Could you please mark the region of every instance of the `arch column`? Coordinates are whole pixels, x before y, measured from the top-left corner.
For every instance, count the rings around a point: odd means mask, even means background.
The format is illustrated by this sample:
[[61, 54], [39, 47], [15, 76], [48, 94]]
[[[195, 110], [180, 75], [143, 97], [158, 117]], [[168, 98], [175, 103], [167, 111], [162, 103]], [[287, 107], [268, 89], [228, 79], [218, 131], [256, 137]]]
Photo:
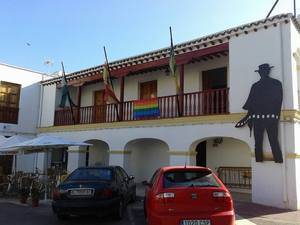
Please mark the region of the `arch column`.
[[170, 150], [169, 153], [169, 160], [170, 166], [190, 165], [192, 165], [193, 164], [192, 159], [190, 156], [195, 154], [194, 153], [189, 151], [188, 149], [184, 150]]
[[68, 148], [68, 163], [67, 168], [68, 172], [71, 172], [75, 170], [76, 168], [85, 166], [85, 162], [87, 149], [86, 147], [71, 146], [69, 147]]
[[129, 162], [129, 158], [131, 153], [130, 151], [122, 150], [111, 150], [109, 153], [109, 165], [117, 165], [122, 167], [127, 171], [128, 171], [127, 169]]
[[157, 169], [161, 167], [170, 165], [169, 158], [169, 147], [167, 143], [159, 139], [151, 138], [140, 138], [129, 141], [124, 148], [127, 154], [123, 154], [123, 161], [125, 170], [130, 174], [136, 176], [136, 182], [141, 182], [145, 180], [149, 180]]

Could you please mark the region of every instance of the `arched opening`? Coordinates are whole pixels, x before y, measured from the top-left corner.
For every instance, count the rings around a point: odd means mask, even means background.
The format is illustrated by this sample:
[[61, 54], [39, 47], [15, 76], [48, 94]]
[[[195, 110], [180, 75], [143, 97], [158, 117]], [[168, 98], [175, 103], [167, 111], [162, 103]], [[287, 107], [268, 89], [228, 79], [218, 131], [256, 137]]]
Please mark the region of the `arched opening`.
[[251, 201], [252, 183], [251, 150], [248, 144], [241, 140], [229, 137], [210, 137], [204, 139], [198, 140], [193, 143], [190, 150], [194, 153], [189, 155], [191, 155], [190, 161], [192, 165], [203, 166], [207, 167], [213, 170], [219, 177], [223, 182], [232, 192], [234, 197], [238, 196], [239, 200]]
[[88, 140], [84, 142], [87, 143], [92, 144], [92, 146], [88, 146], [87, 149], [85, 157], [85, 166], [105, 166], [109, 164], [109, 147], [107, 143], [103, 141], [94, 139], [92, 140]]
[[126, 171], [130, 174], [135, 176], [135, 182], [139, 183], [145, 180], [149, 180], [155, 171], [160, 167], [169, 165], [169, 152], [168, 154], [169, 149], [168, 145], [163, 141], [156, 139], [146, 138], [142, 138], [144, 139], [139, 139], [133, 140], [129, 142], [125, 145], [125, 151], [129, 153], [124, 158], [124, 163]]

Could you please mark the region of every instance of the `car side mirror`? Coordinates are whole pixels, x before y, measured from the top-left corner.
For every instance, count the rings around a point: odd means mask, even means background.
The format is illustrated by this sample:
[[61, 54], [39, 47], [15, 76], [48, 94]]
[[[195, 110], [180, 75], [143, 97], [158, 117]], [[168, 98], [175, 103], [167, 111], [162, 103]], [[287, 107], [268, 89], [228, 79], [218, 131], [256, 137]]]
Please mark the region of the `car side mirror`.
[[132, 175], [130, 175], [129, 178], [129, 180], [134, 180], [136, 178]]

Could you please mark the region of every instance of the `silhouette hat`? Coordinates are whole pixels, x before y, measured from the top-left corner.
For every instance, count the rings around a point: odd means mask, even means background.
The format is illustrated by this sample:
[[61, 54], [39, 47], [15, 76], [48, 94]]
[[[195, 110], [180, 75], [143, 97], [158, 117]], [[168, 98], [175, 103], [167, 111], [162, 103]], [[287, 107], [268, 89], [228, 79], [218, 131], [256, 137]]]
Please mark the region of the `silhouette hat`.
[[263, 63], [265, 64], [262, 64], [258, 66], [258, 70], [255, 70], [255, 72], [264, 71], [269, 70], [275, 66], [271, 66], [267, 63]]

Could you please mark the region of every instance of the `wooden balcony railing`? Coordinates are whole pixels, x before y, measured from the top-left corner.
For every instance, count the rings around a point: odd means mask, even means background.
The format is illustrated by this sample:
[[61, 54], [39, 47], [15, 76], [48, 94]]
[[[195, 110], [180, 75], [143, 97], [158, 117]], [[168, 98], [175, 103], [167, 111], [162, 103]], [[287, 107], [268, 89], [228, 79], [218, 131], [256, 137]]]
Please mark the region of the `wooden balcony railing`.
[[[158, 97], [158, 101], [160, 116], [156, 119], [173, 118], [183, 116], [196, 116], [216, 114], [224, 114], [228, 113], [228, 95], [229, 91], [226, 87], [225, 89], [219, 89], [183, 94], [182, 96], [176, 95]], [[120, 112], [120, 104], [109, 104], [101, 106], [90, 106], [77, 108], [73, 106], [73, 111], [74, 119], [69, 108], [59, 109], [55, 111], [55, 126], [62, 125], [82, 124], [114, 122], [121, 121], [131, 121], [136, 120], [134, 117], [134, 101], [127, 101], [122, 103], [122, 114], [120, 115], [116, 112]], [[153, 117], [148, 119], [154, 119]]]
[[219, 167], [217, 172], [218, 174], [218, 176], [227, 187], [232, 188], [240, 188], [251, 189], [252, 180], [252, 176], [251, 167]]
[[18, 122], [18, 118], [19, 108], [8, 107], [4, 106], [0, 106], [0, 123], [4, 123], [17, 124]]

